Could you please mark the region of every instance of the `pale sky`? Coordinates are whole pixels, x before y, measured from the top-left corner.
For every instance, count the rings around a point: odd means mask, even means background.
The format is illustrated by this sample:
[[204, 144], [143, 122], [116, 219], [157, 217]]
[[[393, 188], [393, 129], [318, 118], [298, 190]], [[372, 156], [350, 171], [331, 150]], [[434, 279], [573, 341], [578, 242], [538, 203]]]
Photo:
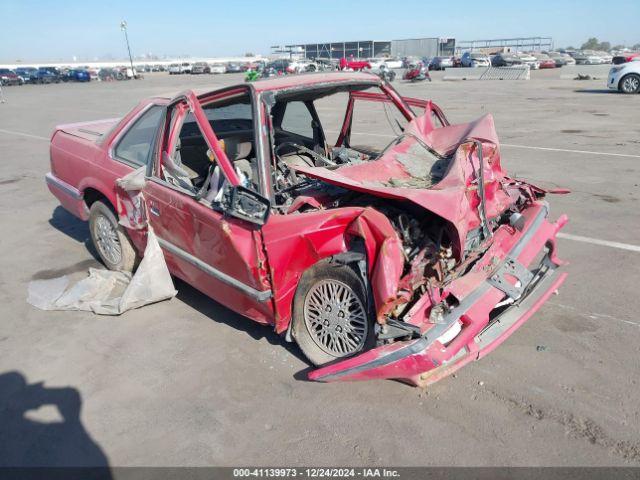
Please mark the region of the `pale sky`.
[[556, 47], [579, 46], [591, 36], [617, 44], [640, 44], [640, 0], [619, 0], [615, 2], [544, 0], [525, 2], [494, 0], [458, 0], [454, 2], [415, 0], [391, 2], [379, 0], [325, 0], [235, 1], [199, 0], [111, 1], [73, 0], [55, 1], [33, 0], [1, 0], [0, 5], [0, 62], [49, 60], [71, 61], [74, 56], [84, 60], [110, 55], [116, 58], [126, 58], [126, 46], [119, 25], [122, 19], [127, 19], [133, 56], [142, 54], [208, 56], [240, 55], [249, 52], [267, 54], [271, 45], [293, 43], [395, 39], [427, 37], [453, 37], [459, 40], [537, 36], [553, 37]]

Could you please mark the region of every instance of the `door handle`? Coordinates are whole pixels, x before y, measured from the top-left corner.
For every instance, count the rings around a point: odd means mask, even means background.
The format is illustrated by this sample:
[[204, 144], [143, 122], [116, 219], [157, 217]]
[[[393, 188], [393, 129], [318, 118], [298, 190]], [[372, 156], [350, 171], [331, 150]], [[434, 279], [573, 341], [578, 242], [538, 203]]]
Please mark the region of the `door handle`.
[[149, 210], [152, 215], [156, 216], [160, 216], [160, 212], [156, 204], [151, 202], [150, 202], [149, 206]]

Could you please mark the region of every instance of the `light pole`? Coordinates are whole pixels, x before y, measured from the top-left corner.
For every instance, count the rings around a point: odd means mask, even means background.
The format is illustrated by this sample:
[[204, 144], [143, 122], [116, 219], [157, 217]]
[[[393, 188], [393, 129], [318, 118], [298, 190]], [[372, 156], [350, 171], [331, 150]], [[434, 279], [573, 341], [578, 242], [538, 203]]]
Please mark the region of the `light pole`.
[[127, 21], [123, 20], [120, 25], [121, 30], [124, 32], [126, 42], [129, 56], [131, 69], [132, 77], [135, 78], [134, 68], [133, 65], [130, 47], [128, 38], [127, 29]]

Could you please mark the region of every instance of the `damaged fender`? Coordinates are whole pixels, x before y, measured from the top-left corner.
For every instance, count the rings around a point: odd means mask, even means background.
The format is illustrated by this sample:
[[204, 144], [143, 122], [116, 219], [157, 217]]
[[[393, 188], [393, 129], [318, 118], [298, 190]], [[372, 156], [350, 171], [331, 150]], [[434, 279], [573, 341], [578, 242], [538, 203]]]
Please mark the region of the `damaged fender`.
[[302, 215], [274, 216], [262, 230], [266, 248], [269, 253], [269, 261], [274, 288], [274, 298], [276, 314], [276, 332], [284, 332], [291, 322], [293, 298], [300, 279], [305, 271], [321, 260], [350, 251], [356, 238], [362, 239], [367, 259], [367, 268], [378, 319], [384, 321], [385, 305], [396, 298], [403, 267], [402, 245], [390, 222], [383, 214], [372, 208], [356, 207], [346, 207], [332, 211], [332, 215], [328, 216], [326, 210]]

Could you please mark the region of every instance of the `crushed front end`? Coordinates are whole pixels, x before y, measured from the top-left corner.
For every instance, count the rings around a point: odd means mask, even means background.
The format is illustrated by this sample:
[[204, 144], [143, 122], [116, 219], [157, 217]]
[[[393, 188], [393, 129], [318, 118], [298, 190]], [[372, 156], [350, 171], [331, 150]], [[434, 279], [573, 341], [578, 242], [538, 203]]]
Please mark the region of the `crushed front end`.
[[357, 356], [328, 365], [311, 372], [308, 378], [321, 381], [358, 380], [378, 378], [399, 379], [418, 386], [425, 386], [450, 374], [470, 361], [479, 359], [502, 343], [537, 310], [564, 281], [567, 274], [557, 270], [564, 263], [555, 256], [555, 236], [567, 221], [563, 215], [554, 224], [548, 220], [548, 208], [546, 202], [535, 202], [513, 219], [512, 224], [501, 225], [493, 232], [491, 244], [466, 272], [462, 273], [441, 289], [435, 286], [426, 289], [400, 321], [388, 319], [380, 328], [381, 345]]
[[[507, 338], [533, 314], [565, 280], [567, 274], [558, 271], [563, 262], [556, 257], [556, 234], [568, 221], [563, 214], [554, 223], [548, 219], [549, 207], [544, 198], [547, 191], [523, 181], [509, 178], [501, 168], [498, 143], [492, 118], [487, 115], [475, 122], [432, 129], [419, 118], [374, 161], [337, 168], [299, 168], [298, 172], [348, 190], [336, 206], [363, 206], [383, 213], [396, 235], [383, 248], [368, 251], [369, 281], [376, 314], [377, 346], [350, 358], [339, 360], [310, 372], [309, 379], [320, 381], [361, 380], [377, 378], [399, 379], [418, 386], [430, 384], [490, 352]], [[400, 257], [405, 267], [396, 268]], [[367, 236], [354, 229], [368, 243]]]

